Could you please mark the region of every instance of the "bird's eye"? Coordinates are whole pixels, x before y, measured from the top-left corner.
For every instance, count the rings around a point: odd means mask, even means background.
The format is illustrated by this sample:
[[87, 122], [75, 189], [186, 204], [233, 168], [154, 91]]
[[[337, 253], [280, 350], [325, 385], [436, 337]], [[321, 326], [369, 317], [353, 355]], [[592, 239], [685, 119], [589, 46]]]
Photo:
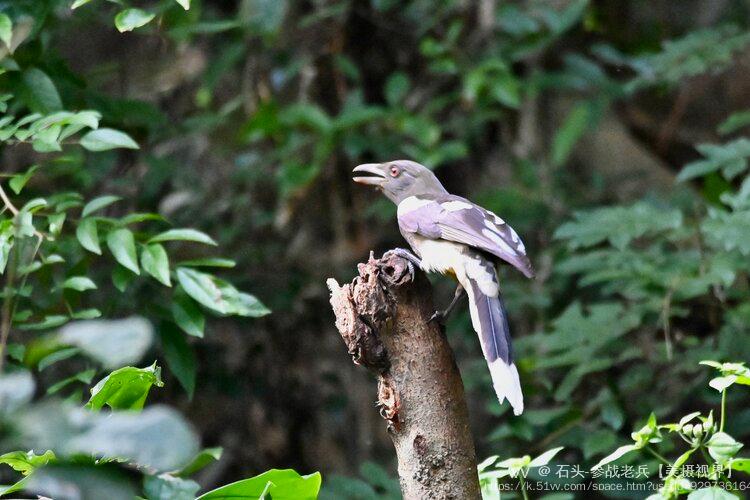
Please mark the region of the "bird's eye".
[[397, 178], [400, 173], [400, 169], [396, 166], [391, 166], [390, 169], [390, 175], [395, 178], [396, 176]]

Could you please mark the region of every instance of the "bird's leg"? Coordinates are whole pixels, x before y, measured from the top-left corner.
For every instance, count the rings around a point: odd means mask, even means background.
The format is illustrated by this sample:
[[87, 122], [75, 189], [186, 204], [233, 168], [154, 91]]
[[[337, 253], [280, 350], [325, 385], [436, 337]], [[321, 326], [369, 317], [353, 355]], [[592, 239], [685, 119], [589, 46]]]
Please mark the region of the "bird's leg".
[[442, 324], [449, 315], [456, 305], [461, 299], [465, 294], [465, 290], [460, 283], [458, 284], [453, 298], [452, 300], [445, 310], [441, 311], [436, 311], [428, 321], [428, 323], [433, 321], [437, 321], [438, 323]]
[[403, 248], [395, 248], [388, 251], [383, 254], [383, 259], [386, 259], [391, 256], [397, 256], [402, 258], [407, 261], [407, 265], [412, 281], [414, 280], [415, 276], [415, 267], [421, 269], [421, 260], [415, 255], [411, 252]]

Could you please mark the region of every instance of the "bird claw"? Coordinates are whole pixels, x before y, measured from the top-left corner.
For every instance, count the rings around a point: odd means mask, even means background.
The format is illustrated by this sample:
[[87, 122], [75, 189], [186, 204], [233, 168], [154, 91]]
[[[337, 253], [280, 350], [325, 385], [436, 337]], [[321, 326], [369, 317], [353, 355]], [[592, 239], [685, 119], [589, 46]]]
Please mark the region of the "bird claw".
[[445, 317], [445, 313], [442, 311], [435, 311], [435, 312], [427, 321], [428, 324], [434, 322], [435, 322], [440, 325], [444, 324]]
[[407, 267], [411, 280], [414, 281], [416, 276], [416, 271], [415, 267], [421, 268], [421, 260], [417, 256], [405, 249], [401, 248], [395, 248], [384, 253], [382, 258], [387, 259], [393, 256], [399, 257], [405, 260], [407, 264]]

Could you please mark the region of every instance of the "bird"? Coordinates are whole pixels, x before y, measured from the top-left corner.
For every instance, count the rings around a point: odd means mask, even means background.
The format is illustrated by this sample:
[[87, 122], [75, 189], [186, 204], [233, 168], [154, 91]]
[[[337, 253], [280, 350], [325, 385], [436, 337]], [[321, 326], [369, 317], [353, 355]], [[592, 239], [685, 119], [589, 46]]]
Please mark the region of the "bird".
[[397, 205], [397, 220], [400, 231], [414, 253], [404, 248], [397, 248], [386, 252], [385, 257], [395, 253], [426, 273], [439, 273], [454, 278], [458, 283], [453, 299], [445, 310], [436, 312], [429, 320], [443, 321], [464, 295], [468, 295], [472, 326], [478, 335], [483, 353], [489, 368], [494, 390], [500, 403], [507, 399], [516, 415], [520, 415], [524, 409], [523, 395], [518, 372], [514, 362], [506, 310], [501, 296], [497, 268], [502, 261], [512, 265], [528, 278], [534, 278], [534, 270], [522, 241], [514, 229], [496, 214], [462, 197], [449, 193], [431, 170], [416, 162], [408, 160], [397, 160], [381, 163], [365, 163], [354, 168], [354, 182], [376, 188]]

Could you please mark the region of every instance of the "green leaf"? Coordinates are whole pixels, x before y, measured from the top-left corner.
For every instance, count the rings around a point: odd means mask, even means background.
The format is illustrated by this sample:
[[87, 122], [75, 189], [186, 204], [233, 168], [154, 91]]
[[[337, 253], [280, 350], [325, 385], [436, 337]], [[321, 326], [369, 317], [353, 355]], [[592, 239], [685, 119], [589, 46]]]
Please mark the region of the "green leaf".
[[181, 266], [194, 267], [209, 267], [230, 268], [234, 268], [236, 265], [235, 261], [229, 259], [217, 258], [205, 258], [203, 259], [197, 259], [182, 261], [178, 264]]
[[93, 199], [86, 204], [82, 210], [82, 217], [86, 217], [93, 213], [114, 203], [122, 199], [121, 197], [112, 195], [105, 195]]
[[34, 330], [32, 331], [49, 329], [57, 327], [67, 323], [69, 318], [67, 316], [59, 315], [46, 315], [41, 322], [33, 323], [25, 323], [18, 326], [19, 329], [24, 330]]
[[149, 241], [149, 243], [172, 241], [188, 241], [202, 243], [214, 246], [218, 245], [211, 237], [202, 232], [192, 229], [172, 229], [159, 234], [153, 237]]
[[728, 462], [743, 446], [743, 444], [738, 442], [728, 434], [723, 432], [717, 432], [711, 436], [709, 440], [705, 444], [712, 458], [722, 464]]
[[712, 487], [706, 487], [690, 492], [687, 497], [687, 500], [738, 500], [738, 497], [719, 487], [714, 486]]
[[24, 357], [26, 349], [26, 346], [22, 344], [12, 343], [7, 345], [7, 352], [9, 357], [21, 363], [23, 362]]
[[71, 312], [71, 318], [74, 319], [81, 320], [96, 319], [102, 316], [101, 311], [95, 308], [91, 308], [82, 310], [78, 311]]
[[680, 419], [680, 420], [678, 424], [678, 428], [680, 428], [692, 420], [696, 417], [700, 415], [700, 412], [693, 412], [689, 414], [684, 416]]
[[45, 465], [56, 458], [54, 452], [48, 450], [41, 455], [37, 455], [32, 451], [25, 452], [21, 451], [6, 453], [0, 456], [0, 464], [6, 464], [15, 470], [27, 476], [37, 468]]
[[603, 466], [620, 458], [626, 454], [639, 449], [636, 445], [631, 444], [617, 448], [614, 452], [600, 460], [591, 470], [592, 471], [602, 468]]
[[299, 475], [296, 471], [289, 469], [284, 470], [272, 469], [260, 475], [226, 485], [201, 495], [197, 500], [206, 500], [249, 499], [255, 500], [269, 494], [274, 500], [312, 500], [317, 498], [320, 489], [321, 481], [320, 472], [304, 476]]
[[111, 274], [113, 284], [120, 292], [124, 293], [129, 285], [137, 276], [133, 272], [118, 264], [112, 272], [112, 276]]
[[183, 288], [179, 288], [180, 293], [175, 293], [171, 306], [172, 314], [177, 325], [187, 334], [197, 337], [202, 338], [204, 334], [205, 322], [205, 317], [200, 309], [193, 300], [182, 292]]
[[190, 0], [175, 0], [179, 5], [183, 7], [184, 10], [189, 10], [190, 6]]
[[62, 231], [63, 226], [67, 216], [65, 212], [61, 213], [57, 213], [51, 214], [47, 216], [48, 221], [49, 233], [55, 237], [59, 236]]
[[199, 303], [210, 309], [222, 314], [227, 314], [230, 306], [222, 296], [220, 288], [215, 283], [216, 279], [210, 275], [186, 268], [177, 268], [176, 272], [178, 280], [187, 294]]
[[84, 5], [92, 1], [93, 0], [75, 0], [71, 6], [71, 9], [75, 9]]
[[46, 114], [61, 110], [63, 106], [61, 99], [53, 82], [46, 73], [37, 68], [31, 67], [23, 72], [21, 78], [21, 86], [19, 90], [19, 96], [32, 111], [39, 113]]
[[43, 357], [39, 361], [37, 365], [37, 370], [41, 371], [55, 363], [69, 358], [74, 356], [79, 353], [80, 353], [80, 349], [76, 347], [71, 347], [67, 348], [63, 348]]
[[194, 500], [197, 493], [201, 486], [194, 481], [175, 477], [169, 474], [162, 474], [157, 476], [153, 476], [149, 475], [144, 478], [144, 491], [148, 500]]
[[556, 447], [545, 452], [535, 458], [529, 463], [529, 467], [537, 467], [547, 465], [552, 458], [560, 451], [564, 448], [562, 447]]
[[327, 134], [331, 129], [333, 125], [331, 118], [322, 108], [315, 104], [303, 103], [297, 103], [284, 108], [279, 115], [279, 120], [286, 125], [311, 130], [321, 134]]
[[178, 280], [188, 295], [202, 305], [220, 314], [257, 317], [271, 313], [258, 299], [251, 295], [240, 292], [230, 284], [211, 275], [188, 268], [179, 267], [176, 272]]
[[682, 213], [675, 209], [667, 209], [644, 202], [639, 202], [630, 206], [603, 207], [588, 211], [574, 213], [574, 222], [568, 222], [559, 227], [553, 236], [557, 239], [566, 239], [570, 248], [589, 247], [607, 241], [618, 249], [623, 249], [634, 239], [650, 234], [657, 233], [680, 227], [683, 220]]
[[129, 8], [123, 10], [116, 15], [115, 20], [115, 27], [121, 32], [126, 32], [143, 26], [150, 22], [156, 15], [137, 8]]
[[715, 389], [721, 393], [727, 388], [734, 384], [737, 380], [737, 375], [726, 375], [728, 376], [717, 377], [709, 381], [709, 386]]
[[710, 210], [708, 218], [703, 219], [701, 226], [701, 230], [707, 238], [708, 242], [715, 248], [719, 248], [729, 251], [737, 250], [744, 255], [750, 254], [750, 210], [745, 210], [732, 212], [728, 212], [717, 210]]
[[86, 320], [72, 322], [60, 329], [57, 339], [59, 343], [80, 347], [84, 354], [99, 361], [105, 368], [114, 369], [139, 361], [152, 344], [153, 338], [153, 328], [150, 322], [140, 317], [130, 317], [125, 319], [115, 320]]
[[148, 221], [159, 221], [163, 222], [166, 220], [161, 215], [153, 213], [132, 213], [125, 216], [120, 219], [120, 225], [126, 225]]
[[220, 447], [215, 447], [213, 448], [206, 448], [193, 458], [193, 460], [180, 470], [172, 473], [174, 475], [180, 477], [187, 477], [192, 475], [205, 467], [211, 463], [220, 459], [224, 449]]
[[165, 322], [160, 325], [159, 332], [163, 350], [168, 367], [178, 380], [188, 394], [188, 396], [192, 399], [194, 393], [196, 376], [196, 362], [195, 355], [192, 348], [187, 342], [185, 336], [175, 327], [170, 323]]
[[386, 82], [384, 90], [387, 102], [393, 106], [397, 105], [407, 94], [410, 86], [410, 82], [408, 76], [402, 72], [396, 72], [391, 75]]
[[85, 384], [90, 384], [93, 378], [96, 373], [96, 369], [90, 369], [79, 372], [72, 376], [62, 380], [54, 384], [47, 389], [47, 394], [54, 394], [58, 392], [64, 388], [72, 383], [79, 382]]
[[717, 130], [722, 135], [730, 134], [740, 129], [750, 125], [750, 110], [746, 110], [734, 113], [726, 120], [720, 124]]
[[147, 368], [138, 368], [130, 366], [124, 367], [114, 371], [96, 384], [91, 390], [91, 396], [86, 407], [96, 411], [100, 410], [105, 404], [114, 410], [141, 410], [152, 386], [162, 387], [163, 383], [160, 376], [161, 370], [155, 363]]
[[97, 288], [96, 284], [89, 278], [84, 276], [75, 276], [67, 279], [63, 283], [62, 287], [66, 289], [70, 289], [80, 291], [92, 290]]
[[169, 261], [167, 253], [163, 246], [157, 243], [153, 243], [144, 246], [141, 255], [141, 265], [144, 271], [166, 286], [170, 287], [171, 285], [169, 265]]
[[20, 194], [22, 190], [34, 173], [39, 167], [38, 165], [32, 165], [26, 172], [12, 176], [8, 183], [10, 187], [16, 195]]
[[738, 470], [743, 472], [750, 473], [750, 458], [733, 458], [729, 463], [730, 468], [734, 470]]
[[704, 176], [712, 172], [721, 170], [725, 178], [731, 179], [746, 169], [750, 155], [750, 139], [744, 138], [740, 138], [725, 144], [702, 144], [697, 147], [700, 153], [704, 155], [706, 159], [693, 162], [686, 165], [677, 177], [678, 182], [683, 182], [698, 177]]
[[0, 13], [0, 38], [12, 54], [12, 48], [13, 48], [11, 43], [12, 37], [12, 22], [9, 16], [4, 13]]
[[101, 251], [96, 220], [92, 218], [83, 218], [76, 229], [76, 237], [83, 248], [98, 255], [101, 255]]
[[551, 150], [551, 163], [555, 166], [561, 166], [566, 162], [574, 146], [587, 130], [592, 126], [593, 116], [592, 103], [584, 102], [573, 108], [555, 135], [553, 139]]
[[104, 151], [118, 148], [139, 149], [138, 144], [128, 135], [120, 131], [108, 128], [101, 128], [87, 133], [80, 139], [81, 146], [90, 151]]
[[118, 263], [124, 267], [139, 275], [140, 271], [137, 259], [135, 241], [133, 233], [129, 229], [122, 228], [110, 232], [107, 237], [107, 245]]

